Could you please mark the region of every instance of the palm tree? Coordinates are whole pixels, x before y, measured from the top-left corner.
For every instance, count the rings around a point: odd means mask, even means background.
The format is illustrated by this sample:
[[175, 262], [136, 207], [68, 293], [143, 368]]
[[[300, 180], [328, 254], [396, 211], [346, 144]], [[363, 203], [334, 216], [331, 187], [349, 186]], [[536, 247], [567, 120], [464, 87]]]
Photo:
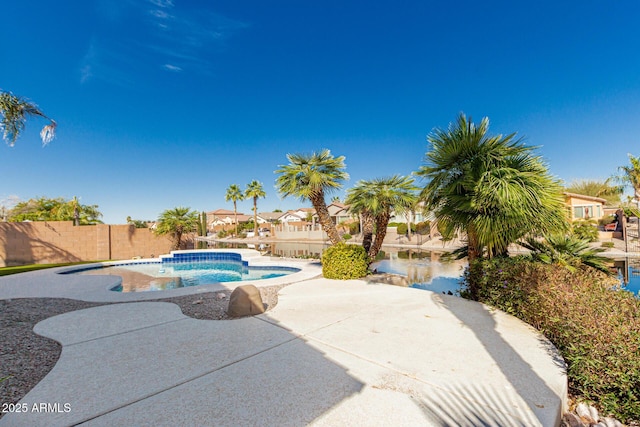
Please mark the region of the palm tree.
[[262, 198], [266, 197], [266, 193], [263, 189], [262, 183], [256, 180], [252, 180], [247, 186], [245, 193], [245, 198], [253, 198], [254, 224], [254, 237], [258, 237], [257, 209], [257, 202], [258, 198]]
[[[417, 198], [416, 192], [419, 188], [414, 185], [414, 178], [396, 175], [388, 178], [380, 178], [368, 181], [364, 180], [359, 181], [355, 186], [347, 192], [347, 203], [352, 207], [352, 212], [361, 214], [363, 219], [363, 245], [371, 260], [375, 259], [380, 250], [385, 237], [392, 210], [404, 211], [416, 202]], [[374, 220], [376, 231], [374, 240], [371, 244], [372, 224]]]
[[233, 201], [234, 209], [235, 236], [237, 236], [238, 232], [237, 209], [237, 201], [241, 201], [244, 200], [244, 195], [242, 191], [238, 185], [232, 184], [227, 188], [225, 198], [226, 201]]
[[571, 182], [565, 189], [567, 192], [596, 197], [603, 198], [606, 200], [608, 205], [615, 205], [620, 203], [620, 196], [624, 190], [623, 186], [612, 185], [612, 178], [608, 178], [604, 180], [590, 180], [584, 179]]
[[303, 201], [308, 200], [312, 203], [322, 227], [333, 245], [342, 241], [328, 211], [325, 199], [325, 194], [342, 187], [342, 182], [350, 177], [345, 171], [344, 156], [334, 157], [328, 149], [310, 154], [287, 154], [289, 165], [279, 165], [280, 169], [274, 172], [280, 175], [276, 180], [276, 186], [280, 194], [284, 197], [293, 195]]
[[45, 145], [52, 141], [55, 136], [56, 122], [48, 117], [33, 103], [14, 95], [10, 92], [0, 92], [0, 113], [1, 117], [0, 126], [3, 132], [3, 139], [12, 147], [25, 126], [26, 120], [28, 116], [39, 116], [49, 120], [49, 124], [44, 126], [40, 134], [43, 144]]
[[617, 178], [624, 184], [628, 185], [632, 187], [634, 192], [634, 197], [636, 201], [638, 210], [640, 210], [640, 156], [635, 157], [630, 154], [628, 154], [629, 159], [631, 164], [630, 166], [622, 166], [618, 168], [623, 174]]
[[549, 234], [568, 227], [559, 181], [551, 176], [541, 158], [532, 154], [535, 147], [527, 147], [513, 134], [488, 136], [489, 119], [484, 117], [478, 126], [461, 113], [456, 122], [450, 124], [447, 130], [436, 129], [427, 137], [431, 148], [426, 154], [425, 164], [415, 173], [428, 181], [421, 194], [427, 210], [433, 210], [443, 237], [449, 239], [459, 232], [466, 232], [469, 262], [482, 256], [485, 251], [488, 257], [506, 254], [510, 244], [531, 233]]
[[169, 234], [173, 241], [173, 245], [172, 250], [178, 250], [182, 245], [182, 238], [183, 234], [195, 231], [199, 222], [199, 215], [197, 211], [192, 211], [187, 207], [176, 207], [176, 208], [163, 211], [158, 220], [158, 224], [155, 232], [159, 235], [164, 235]]

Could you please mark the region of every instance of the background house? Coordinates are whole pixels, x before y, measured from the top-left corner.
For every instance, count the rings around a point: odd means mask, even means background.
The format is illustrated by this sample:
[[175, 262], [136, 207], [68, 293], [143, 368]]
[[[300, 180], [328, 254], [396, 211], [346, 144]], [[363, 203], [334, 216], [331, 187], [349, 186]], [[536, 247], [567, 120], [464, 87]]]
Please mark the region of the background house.
[[565, 192], [564, 195], [570, 221], [578, 219], [589, 219], [600, 220], [605, 214], [604, 207], [606, 200], [602, 198], [595, 197]]

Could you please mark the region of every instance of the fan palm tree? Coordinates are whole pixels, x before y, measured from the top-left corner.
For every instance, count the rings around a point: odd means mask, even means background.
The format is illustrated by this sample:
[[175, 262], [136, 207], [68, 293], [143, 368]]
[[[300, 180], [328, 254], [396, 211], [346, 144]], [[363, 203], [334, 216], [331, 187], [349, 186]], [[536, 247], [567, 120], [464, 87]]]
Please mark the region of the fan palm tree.
[[564, 230], [568, 227], [559, 181], [551, 176], [541, 158], [533, 154], [534, 147], [525, 146], [514, 134], [488, 136], [489, 120], [484, 117], [478, 126], [461, 113], [456, 122], [450, 124], [448, 130], [436, 129], [427, 137], [431, 148], [426, 154], [425, 164], [415, 173], [428, 181], [421, 194], [426, 208], [433, 211], [443, 237], [449, 239], [459, 232], [465, 233], [467, 238], [467, 253], [470, 261], [483, 256], [484, 252], [489, 257], [506, 254], [510, 244], [531, 233], [549, 234], [559, 230]]
[[237, 209], [237, 201], [241, 201], [244, 200], [244, 195], [242, 191], [238, 185], [232, 184], [227, 188], [225, 198], [226, 201], [233, 201], [234, 209], [235, 236], [237, 236], [238, 232]]
[[279, 175], [276, 181], [276, 186], [279, 192], [283, 197], [294, 196], [302, 200], [309, 200], [313, 205], [322, 227], [332, 244], [340, 243], [342, 240], [330, 215], [325, 200], [325, 194], [343, 187], [341, 183], [349, 177], [345, 170], [344, 156], [334, 157], [328, 149], [324, 150], [310, 154], [288, 154], [287, 159], [291, 162], [287, 165], [279, 165], [280, 169], [274, 171]]
[[9, 92], [0, 92], [0, 113], [1, 117], [0, 126], [3, 132], [3, 139], [12, 147], [24, 128], [28, 116], [38, 116], [47, 119], [50, 123], [44, 126], [40, 134], [43, 144], [45, 145], [52, 141], [55, 136], [56, 122], [48, 117], [33, 103], [23, 98], [18, 97]]
[[628, 185], [632, 187], [634, 192], [634, 197], [636, 201], [638, 210], [640, 210], [640, 156], [635, 157], [630, 154], [628, 154], [630, 162], [630, 166], [623, 166], [619, 167], [619, 171], [623, 174], [618, 178], [622, 183]]
[[254, 180], [247, 185], [245, 192], [245, 198], [253, 198], [254, 223], [254, 236], [257, 237], [258, 235], [257, 208], [257, 202], [258, 198], [262, 198], [267, 197], [261, 182]]
[[197, 211], [192, 211], [187, 207], [177, 207], [162, 212], [158, 220], [158, 224], [155, 232], [159, 235], [164, 235], [169, 234], [173, 241], [173, 245], [172, 250], [178, 250], [182, 245], [182, 237], [185, 233], [189, 233], [196, 230], [199, 222], [199, 215]]
[[[361, 214], [363, 218], [363, 245], [371, 260], [375, 259], [380, 250], [385, 237], [392, 210], [402, 211], [415, 204], [417, 197], [416, 192], [419, 188], [414, 185], [414, 178], [396, 175], [388, 178], [381, 178], [370, 180], [361, 180], [351, 189], [347, 193], [347, 203], [352, 207], [352, 212]], [[375, 220], [375, 238], [371, 244], [372, 224]]]

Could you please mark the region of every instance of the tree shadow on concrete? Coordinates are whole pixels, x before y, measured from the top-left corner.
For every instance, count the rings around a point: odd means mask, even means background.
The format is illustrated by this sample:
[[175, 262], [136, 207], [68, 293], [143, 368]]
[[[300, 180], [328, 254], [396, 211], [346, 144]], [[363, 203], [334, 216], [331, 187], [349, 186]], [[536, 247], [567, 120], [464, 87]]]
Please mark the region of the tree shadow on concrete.
[[[427, 416], [440, 420], [442, 425], [495, 426], [504, 426], [559, 425], [565, 403], [567, 386], [566, 377], [566, 365], [556, 348], [538, 332], [537, 342], [531, 343], [539, 348], [531, 348], [532, 352], [540, 353], [541, 348], [548, 358], [543, 363], [546, 375], [551, 381], [543, 379], [534, 369], [540, 369], [540, 361], [536, 361], [535, 368], [504, 338], [509, 334], [513, 335], [513, 331], [506, 330], [496, 319], [501, 316], [510, 316], [481, 304], [446, 295], [433, 294], [432, 298], [436, 304], [446, 309], [457, 317], [463, 326], [471, 330], [497, 365], [503, 375], [513, 387], [513, 391], [505, 390], [497, 390], [472, 384], [452, 384], [452, 393], [443, 391], [437, 398], [424, 398], [420, 405]], [[510, 408], [509, 413], [517, 413], [519, 420], [507, 416], [499, 408]], [[521, 399], [514, 399], [515, 392]], [[469, 405], [470, 400], [478, 405]], [[442, 406], [439, 402], [446, 402], [446, 406]], [[558, 415], [553, 420], [548, 417]]]

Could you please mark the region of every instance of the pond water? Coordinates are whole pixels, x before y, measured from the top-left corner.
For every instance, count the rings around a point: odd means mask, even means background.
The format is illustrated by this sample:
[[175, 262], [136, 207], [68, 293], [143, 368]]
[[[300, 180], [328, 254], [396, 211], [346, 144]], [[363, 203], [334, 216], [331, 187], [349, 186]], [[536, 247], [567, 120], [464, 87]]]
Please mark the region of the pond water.
[[[398, 248], [383, 247], [380, 260], [371, 265], [379, 272], [385, 272], [407, 276], [411, 287], [458, 295], [461, 279], [467, 264], [466, 260], [449, 260], [442, 257], [443, 252]], [[274, 256], [310, 258], [320, 258], [322, 251], [329, 246], [321, 243], [306, 243], [285, 242], [258, 245], [228, 245], [228, 247], [248, 247], [257, 249]], [[627, 258], [612, 260], [613, 266], [617, 271], [623, 288], [632, 292], [640, 299], [640, 259]]]

